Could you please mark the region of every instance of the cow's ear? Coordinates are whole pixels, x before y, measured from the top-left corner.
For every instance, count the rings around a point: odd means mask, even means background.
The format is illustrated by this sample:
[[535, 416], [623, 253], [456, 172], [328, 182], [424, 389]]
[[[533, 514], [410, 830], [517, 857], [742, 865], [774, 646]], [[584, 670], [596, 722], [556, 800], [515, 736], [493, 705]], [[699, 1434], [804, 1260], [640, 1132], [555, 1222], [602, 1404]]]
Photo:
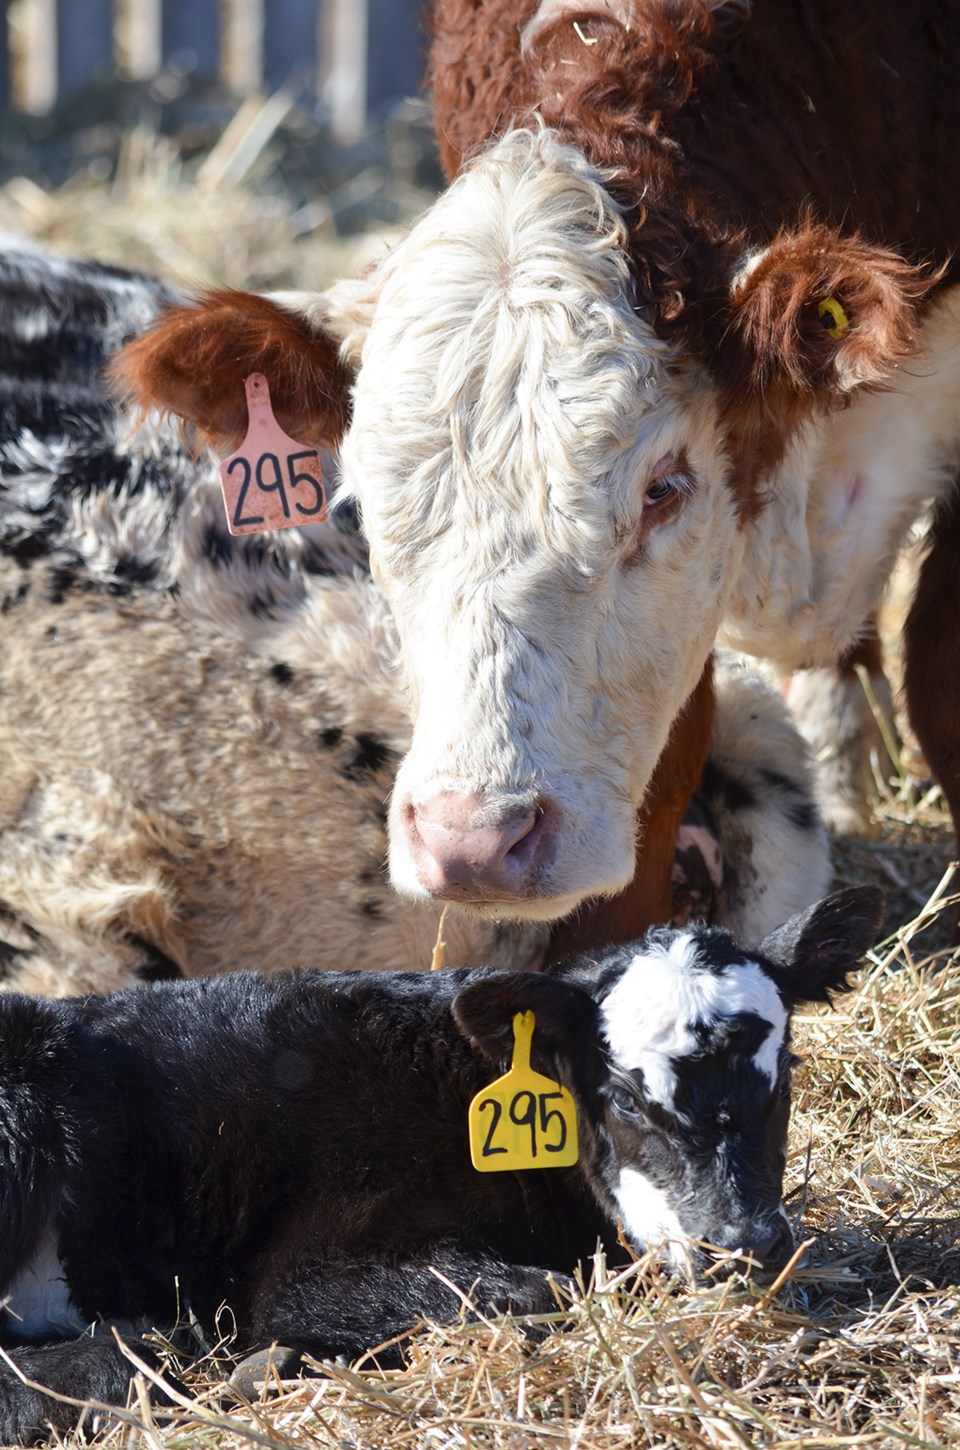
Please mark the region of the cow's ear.
[[767, 248], [742, 258], [731, 284], [725, 336], [720, 348], [726, 364], [733, 369], [735, 386], [758, 398], [785, 388], [795, 395], [841, 395], [860, 385], [880, 385], [920, 346], [917, 304], [936, 279], [892, 252], [814, 223], [780, 234]]
[[777, 984], [790, 1005], [803, 1001], [829, 1001], [831, 993], [847, 990], [848, 977], [876, 940], [884, 905], [884, 894], [878, 886], [864, 885], [837, 891], [791, 919], [761, 942], [760, 951], [775, 967]]
[[358, 368], [362, 351], [378, 300], [381, 269], [373, 267], [359, 278], [342, 280], [321, 294], [299, 291], [278, 291], [268, 294], [270, 300], [301, 318], [318, 334], [331, 334], [337, 339], [340, 357], [353, 373]]
[[[346, 289], [334, 301], [334, 294], [281, 294], [271, 298], [227, 289], [205, 292], [191, 303], [168, 307], [143, 334], [125, 346], [110, 365], [111, 381], [119, 398], [146, 411], [154, 408], [176, 415], [192, 426], [200, 438], [226, 453], [241, 444], [248, 423], [244, 380], [257, 371], [267, 377], [274, 414], [285, 431], [311, 446], [336, 445], [348, 425], [354, 368], [350, 358], [358, 352], [366, 314], [362, 306], [350, 310]], [[371, 289], [358, 282], [361, 297]]]
[[591, 997], [583, 991], [536, 972], [521, 973], [496, 973], [473, 982], [459, 992], [453, 1002], [452, 1013], [458, 1029], [486, 1056], [497, 1063], [510, 1059], [513, 1043], [513, 1018], [517, 1013], [532, 1011], [536, 1019], [533, 1041], [533, 1055], [570, 1060], [593, 1048], [597, 1041], [597, 1008]]

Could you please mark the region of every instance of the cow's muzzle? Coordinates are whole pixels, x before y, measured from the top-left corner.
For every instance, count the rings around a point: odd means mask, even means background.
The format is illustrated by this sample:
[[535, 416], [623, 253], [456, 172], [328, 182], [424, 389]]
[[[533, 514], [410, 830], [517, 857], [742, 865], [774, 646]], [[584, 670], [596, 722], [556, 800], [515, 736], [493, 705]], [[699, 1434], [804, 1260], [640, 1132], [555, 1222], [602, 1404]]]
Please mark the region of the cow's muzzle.
[[547, 800], [538, 799], [529, 804], [502, 803], [478, 793], [466, 795], [444, 792], [419, 805], [407, 803], [400, 816], [417, 873], [423, 888], [435, 897], [464, 904], [519, 900], [542, 893], [542, 876], [554, 856], [557, 811]]

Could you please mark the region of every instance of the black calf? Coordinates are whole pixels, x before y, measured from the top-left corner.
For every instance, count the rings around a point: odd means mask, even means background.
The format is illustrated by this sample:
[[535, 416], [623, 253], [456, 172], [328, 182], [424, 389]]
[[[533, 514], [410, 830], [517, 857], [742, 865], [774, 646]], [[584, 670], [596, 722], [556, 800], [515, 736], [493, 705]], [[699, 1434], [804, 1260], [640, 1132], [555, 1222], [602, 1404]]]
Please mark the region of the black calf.
[[[661, 1243], [682, 1264], [700, 1239], [778, 1261], [790, 1245], [780, 1202], [790, 1084], [789, 1015], [793, 1003], [841, 989], [876, 928], [880, 893], [865, 887], [828, 898], [748, 955], [722, 931], [655, 931], [639, 943], [561, 965], [548, 975], [457, 969], [430, 975], [301, 974], [267, 980], [248, 974], [146, 987], [101, 999], [48, 1001], [9, 996], [0, 1000], [0, 1291], [0, 1334], [8, 1346], [59, 1340], [13, 1353], [27, 1375], [70, 1395], [116, 1402], [125, 1396], [130, 1370], [111, 1338], [75, 1339], [91, 1320], [121, 1320], [168, 1327], [186, 1304], [208, 1325], [225, 1301], [236, 1319], [240, 1344], [254, 1350], [275, 1342], [320, 1356], [355, 1355], [430, 1318], [455, 1317], [462, 1303], [433, 1269], [486, 1309], [537, 1312], [556, 1306], [548, 1274], [567, 1274], [601, 1244], [616, 1260], [618, 1219], [637, 1248]], [[574, 1167], [483, 1174], [470, 1166], [467, 1105], [509, 1062], [514, 1014], [534, 1012], [533, 1065], [571, 1091], [577, 1107], [581, 1156]], [[77, 1414], [28, 1390], [7, 1368], [0, 1371], [0, 1439], [30, 1441], [74, 1422]], [[542, 1156], [558, 1128], [548, 1103], [528, 1103], [514, 1114]]]

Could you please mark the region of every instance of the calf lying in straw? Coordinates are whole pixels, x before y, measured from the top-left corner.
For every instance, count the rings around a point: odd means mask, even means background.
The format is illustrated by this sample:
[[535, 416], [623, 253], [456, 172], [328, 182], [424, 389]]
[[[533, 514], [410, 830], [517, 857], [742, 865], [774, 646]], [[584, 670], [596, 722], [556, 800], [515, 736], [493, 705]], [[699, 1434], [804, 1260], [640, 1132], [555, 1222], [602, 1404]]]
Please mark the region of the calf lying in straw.
[[[175, 430], [152, 419], [139, 430], [109, 402], [101, 376], [102, 360], [152, 316], [167, 294], [151, 280], [7, 248], [0, 253], [0, 604], [6, 622], [0, 670], [0, 978], [4, 987], [56, 995], [114, 989], [144, 975], [205, 975], [252, 963], [269, 973], [295, 962], [320, 967], [423, 968], [436, 935], [437, 909], [398, 899], [385, 880], [385, 803], [411, 734], [407, 705], [396, 674], [393, 621], [366, 568], [365, 547], [350, 519], [285, 533], [232, 539], [227, 531], [213, 463], [193, 458]], [[751, 944], [823, 892], [827, 877], [826, 840], [812, 797], [804, 749], [778, 697], [749, 672], [723, 661], [717, 667], [718, 707], [701, 797], [719, 837], [726, 866], [709, 905], [714, 919]], [[532, 965], [553, 949], [549, 927], [533, 923], [508, 927], [453, 911], [446, 930], [452, 959], [514, 967]]]
[[[790, 1016], [794, 1004], [839, 992], [873, 938], [881, 905], [876, 887], [836, 892], [746, 952], [720, 929], [655, 930], [636, 943], [571, 960], [544, 974], [466, 968], [431, 974], [235, 975], [202, 982], [157, 984], [103, 998], [55, 1002], [9, 995], [0, 1002], [0, 1284], [7, 1306], [0, 1323], [14, 1362], [27, 1378], [78, 1399], [123, 1402], [132, 1368], [111, 1334], [76, 1339], [91, 1320], [167, 1326], [187, 1307], [209, 1326], [226, 1300], [242, 1347], [256, 1352], [278, 1341], [288, 1363], [299, 1353], [354, 1356], [408, 1331], [422, 1317], [451, 1318], [468, 1295], [482, 1311], [542, 1312], [557, 1307], [551, 1277], [567, 1276], [601, 1244], [613, 1260], [623, 1260], [618, 1221], [636, 1249], [661, 1246], [675, 1266], [687, 1267], [710, 1245], [776, 1267], [790, 1251], [791, 1235], [781, 1202], [791, 1081]], [[0, 1373], [0, 1439], [28, 1442], [76, 1422], [76, 1410], [29, 1388], [9, 1366]], [[510, 1059], [512, 1030], [515, 1078], [494, 1083]]]

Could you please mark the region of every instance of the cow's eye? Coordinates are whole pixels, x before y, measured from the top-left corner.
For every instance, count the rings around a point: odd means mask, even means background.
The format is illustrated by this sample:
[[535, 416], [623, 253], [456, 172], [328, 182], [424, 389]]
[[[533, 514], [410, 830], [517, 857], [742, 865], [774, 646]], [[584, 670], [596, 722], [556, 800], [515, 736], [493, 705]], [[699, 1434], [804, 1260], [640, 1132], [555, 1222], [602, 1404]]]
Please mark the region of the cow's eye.
[[618, 536], [618, 541], [628, 544], [623, 562], [629, 565], [642, 559], [646, 542], [655, 529], [670, 522], [683, 506], [685, 497], [695, 492], [695, 483], [688, 466], [685, 453], [681, 450], [677, 455], [672, 454], [661, 457], [654, 466], [644, 487], [642, 509], [639, 521], [635, 521]]
[[644, 493], [644, 512], [663, 509], [672, 502], [679, 501], [680, 497], [691, 490], [691, 479], [685, 456], [681, 451], [680, 455], [665, 455], [655, 464]]
[[682, 476], [678, 473], [667, 473], [655, 477], [648, 486], [644, 498], [644, 508], [652, 508], [662, 504], [679, 491], [682, 485]]
[[634, 1115], [638, 1114], [640, 1110], [640, 1104], [637, 1098], [629, 1089], [617, 1084], [612, 1084], [609, 1093], [611, 1103], [616, 1111], [623, 1114]]

